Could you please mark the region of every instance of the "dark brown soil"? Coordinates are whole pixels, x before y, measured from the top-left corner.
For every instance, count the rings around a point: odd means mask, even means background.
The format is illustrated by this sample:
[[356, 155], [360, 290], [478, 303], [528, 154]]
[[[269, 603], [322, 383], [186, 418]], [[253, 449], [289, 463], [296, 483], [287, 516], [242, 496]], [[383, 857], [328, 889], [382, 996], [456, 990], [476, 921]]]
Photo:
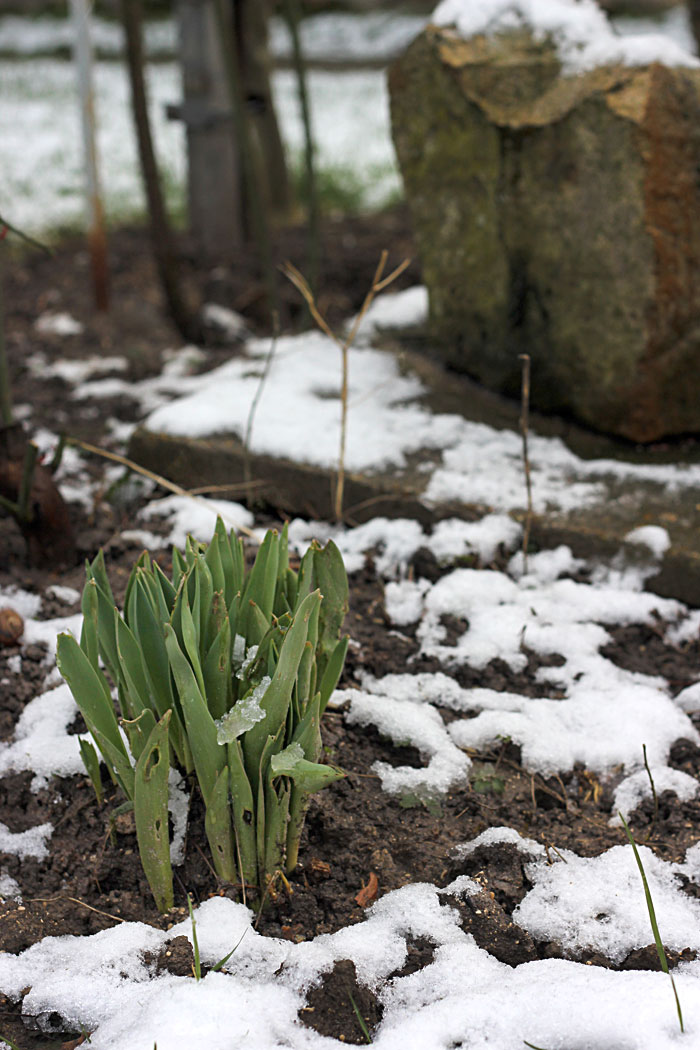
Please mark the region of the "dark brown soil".
[[[484, 886], [481, 894], [466, 901], [449, 900], [478, 944], [509, 965], [563, 954], [561, 945], [536, 942], [510, 918], [529, 886], [520, 855], [510, 846], [482, 848], [458, 863], [451, 859], [455, 846], [494, 825], [507, 825], [553, 850], [567, 848], [589, 857], [623, 841], [621, 832], [608, 826], [614, 783], [602, 784], [584, 768], [546, 780], [521, 768], [519, 750], [507, 741], [493, 751], [475, 753], [473, 782], [434, 805], [408, 805], [380, 791], [374, 761], [422, 765], [416, 749], [395, 747], [372, 729], [347, 725], [340, 711], [329, 711], [323, 725], [328, 758], [347, 771], [347, 779], [317, 795], [309, 810], [299, 865], [287, 889], [280, 889], [260, 915], [259, 931], [299, 941], [359, 921], [373, 899], [409, 882], [428, 881], [443, 887], [459, 874], [468, 874]], [[0, 779], [0, 820], [16, 832], [51, 819], [55, 829], [45, 862], [0, 854], [0, 865], [21, 885], [22, 901], [0, 901], [0, 951], [19, 952], [47, 935], [92, 933], [124, 920], [139, 920], [167, 929], [186, 914], [186, 893], [198, 901], [218, 893], [238, 899], [238, 887], [219, 886], [207, 860], [199, 802], [193, 801], [185, 862], [177, 871], [176, 912], [159, 917], [139, 865], [134, 830], [128, 818], [111, 827], [110, 813], [120, 801], [106, 783], [107, 800], [100, 808], [87, 778], [56, 779], [34, 794], [29, 773]], [[68, 402], [64, 382], [30, 378], [24, 356], [41, 348], [48, 358], [126, 352], [134, 378], [159, 370], [162, 350], [179, 342], [162, 312], [144, 234], [128, 230], [112, 237], [114, 312], [105, 319], [90, 314], [86, 262], [78, 245], [67, 245], [55, 258], [27, 257], [8, 273], [8, 339], [15, 403], [31, 405], [31, 424], [100, 441], [106, 405], [96, 414], [88, 402]], [[340, 223], [329, 237], [325, 299], [330, 314], [345, 315], [359, 306], [381, 248], [388, 246], [397, 262], [411, 249], [404, 216], [399, 211], [377, 220]], [[342, 683], [352, 687], [360, 670], [377, 675], [406, 671], [418, 648], [410, 630], [393, 631], [384, 610], [383, 587], [369, 558], [363, 571], [354, 575], [347, 628], [353, 640]], [[359, 1044], [380, 1020], [380, 1006], [346, 959], [310, 995], [299, 1019], [323, 1034]], [[92, 507], [70, 506], [79, 562], [104, 547], [115, 594], [120, 597], [139, 548], [121, 538], [120, 529], [133, 525], [140, 495], [112, 499], [105, 490]], [[605, 655], [623, 668], [666, 676], [676, 692], [697, 678], [698, 643], [674, 649], [663, 640], [662, 632], [640, 626], [615, 629]], [[662, 793], [656, 818], [651, 802], [644, 802], [632, 816], [632, 829], [666, 860], [680, 861], [700, 828], [700, 800], [682, 803], [673, 795]], [[42, 646], [15, 645], [0, 649], [0, 739], [8, 739], [25, 704], [40, 692], [48, 670]], [[52, 582], [81, 589], [84, 575], [81, 563], [61, 569], [27, 567], [23, 540], [13, 520], [0, 516], [0, 586], [14, 584], [42, 594]], [[455, 675], [462, 684], [541, 695], [534, 656], [517, 676], [498, 660], [481, 672], [462, 670]], [[17, 1005], [0, 1000], [0, 1032], [24, 1050], [59, 1045], [80, 1032], [48, 1037], [26, 1029]], [[228, 278], [227, 302], [246, 309], [251, 325], [263, 330], [255, 289], [241, 262]], [[38, 336], [32, 322], [46, 308], [68, 311], [87, 326], [83, 337]], [[158, 968], [184, 974], [193, 971], [190, 945], [178, 937], [157, 957]], [[700, 772], [700, 748], [681, 740], [673, 749], [671, 763], [696, 777]], [[430, 963], [434, 947], [428, 939], [411, 945], [404, 974]], [[426, 554], [413, 560], [413, 574], [434, 578], [438, 568]], [[633, 953], [622, 967], [654, 967], [652, 948]], [[76, 610], [55, 597], [41, 606], [44, 618]], [[294, 257], [302, 239], [290, 232], [283, 253]], [[429, 660], [413, 660], [411, 670], [438, 670]], [[225, 351], [213, 349], [208, 363], [217, 363]], [[21, 652], [22, 675], [10, 669]], [[465, 626], [457, 621], [444, 626], [459, 633]], [[585, 960], [609, 966], [604, 958], [590, 955]], [[91, 468], [98, 477], [103, 463], [95, 460]]]

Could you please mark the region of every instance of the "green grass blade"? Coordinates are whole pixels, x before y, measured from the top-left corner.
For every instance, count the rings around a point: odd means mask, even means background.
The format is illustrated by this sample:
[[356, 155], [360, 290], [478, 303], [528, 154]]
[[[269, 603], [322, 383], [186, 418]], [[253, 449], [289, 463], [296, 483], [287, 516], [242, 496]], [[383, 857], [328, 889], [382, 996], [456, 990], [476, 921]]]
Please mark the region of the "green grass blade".
[[196, 982], [201, 981], [201, 960], [196, 928], [196, 924], [192, 904], [191, 896], [188, 892], [187, 899], [189, 916], [192, 927], [192, 937], [194, 961], [194, 974]]
[[670, 978], [674, 995], [681, 1033], [685, 1032], [681, 1007], [674, 979], [669, 969], [667, 959], [661, 938], [656, 917], [651, 894], [642, 862], [637, 847], [627, 823], [621, 812], [618, 813], [627, 837], [632, 847], [642, 881], [650, 920], [661, 968]]
[[231, 950], [211, 968], [210, 972], [219, 972], [233, 955], [239, 946], [249, 929], [248, 926], [243, 932], [240, 938]]
[[168, 830], [168, 781], [169, 759], [168, 728], [171, 716], [168, 712], [153, 729], [136, 765], [134, 793], [134, 815], [141, 862], [159, 911], [167, 913], [173, 906], [173, 883]]
[[274, 875], [274, 871], [270, 871], [266, 866], [268, 834], [268, 824], [272, 817], [272, 811], [268, 819], [267, 808], [267, 796], [266, 791], [268, 784], [267, 769], [270, 757], [280, 750], [285, 726], [281, 725], [277, 733], [267, 737], [262, 751], [256, 783], [257, 788], [256, 803], [256, 842], [259, 880], [262, 886], [267, 886], [270, 878]]
[[366, 1023], [359, 1009], [351, 992], [349, 992], [349, 999], [354, 1012], [356, 1016], [361, 1030], [367, 1044], [371, 1044], [373, 1041]]

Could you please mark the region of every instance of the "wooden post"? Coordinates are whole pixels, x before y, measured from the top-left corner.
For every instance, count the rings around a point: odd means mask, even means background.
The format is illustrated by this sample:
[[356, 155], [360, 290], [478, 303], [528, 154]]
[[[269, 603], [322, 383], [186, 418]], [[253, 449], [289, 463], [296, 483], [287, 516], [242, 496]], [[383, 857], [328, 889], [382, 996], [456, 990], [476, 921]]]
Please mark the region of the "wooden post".
[[106, 240], [103, 211], [99, 185], [95, 133], [94, 98], [92, 75], [93, 56], [89, 28], [89, 9], [86, 0], [70, 0], [73, 20], [75, 38], [74, 53], [78, 77], [85, 162], [88, 223], [88, 239], [94, 287], [95, 303], [98, 310], [107, 311], [109, 304], [109, 287]]
[[230, 261], [232, 252], [241, 245], [244, 235], [242, 180], [241, 167], [231, 132], [229, 90], [217, 25], [214, 3], [210, 0], [176, 0], [184, 97], [182, 105], [168, 107], [169, 117], [184, 120], [187, 135], [189, 224], [196, 250], [201, 262], [207, 265]]

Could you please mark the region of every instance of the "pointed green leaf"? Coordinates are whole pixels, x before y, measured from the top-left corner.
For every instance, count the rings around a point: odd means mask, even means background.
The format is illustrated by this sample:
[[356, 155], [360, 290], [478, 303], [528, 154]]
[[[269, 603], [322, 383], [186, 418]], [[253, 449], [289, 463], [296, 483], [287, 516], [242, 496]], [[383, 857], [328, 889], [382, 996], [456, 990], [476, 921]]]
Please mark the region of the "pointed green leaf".
[[227, 616], [207, 655], [202, 668], [202, 672], [204, 684], [204, 692], [209, 710], [215, 720], [223, 717], [231, 705], [232, 692], [231, 643], [229, 620]]
[[308, 596], [300, 606], [291, 625], [285, 635], [272, 681], [261, 702], [261, 707], [266, 712], [267, 718], [251, 729], [246, 736], [244, 746], [245, 762], [249, 777], [255, 782], [260, 766], [260, 760], [268, 735], [274, 734], [285, 723], [300, 662], [303, 654], [309, 620], [315, 607], [322, 599], [318, 591]]
[[225, 750], [218, 745], [216, 737], [216, 726], [198, 686], [196, 678], [188, 660], [180, 648], [174, 631], [171, 625], [167, 624], [164, 629], [166, 647], [185, 722], [188, 740], [201, 790], [206, 804], [214, 788], [216, 779], [225, 763]]
[[234, 843], [229, 794], [229, 769], [224, 765], [218, 776], [206, 806], [205, 819], [205, 830], [212, 854], [214, 866], [218, 876], [224, 881], [232, 883], [236, 881], [236, 866], [234, 852]]
[[241, 877], [245, 884], [258, 885], [255, 806], [253, 792], [244, 767], [240, 743], [236, 739], [228, 747], [228, 763], [230, 774], [230, 782], [237, 853], [240, 859]]
[[244, 608], [250, 608], [244, 603], [253, 601], [262, 614], [268, 626], [272, 613], [277, 580], [277, 571], [279, 559], [279, 537], [275, 530], [270, 530], [266, 535], [259, 549], [253, 566], [248, 577], [243, 594]]
[[347, 652], [349, 641], [349, 636], [345, 636], [335, 646], [328, 659], [320, 685], [321, 703], [321, 714], [324, 712], [341, 676]]
[[173, 907], [173, 883], [168, 830], [168, 781], [169, 759], [168, 728], [170, 717], [168, 712], [152, 730], [136, 766], [134, 792], [134, 815], [141, 862], [159, 911], [166, 912]]
[[93, 579], [87, 581], [82, 597], [81, 606], [83, 617], [83, 623], [80, 642], [81, 647], [86, 654], [91, 664], [96, 670], [99, 666], [98, 601], [97, 582]]
[[101, 779], [99, 758], [93, 744], [86, 740], [80, 739], [79, 744], [81, 757], [86, 770], [91, 781], [94, 789], [98, 804], [102, 804], [104, 796]]

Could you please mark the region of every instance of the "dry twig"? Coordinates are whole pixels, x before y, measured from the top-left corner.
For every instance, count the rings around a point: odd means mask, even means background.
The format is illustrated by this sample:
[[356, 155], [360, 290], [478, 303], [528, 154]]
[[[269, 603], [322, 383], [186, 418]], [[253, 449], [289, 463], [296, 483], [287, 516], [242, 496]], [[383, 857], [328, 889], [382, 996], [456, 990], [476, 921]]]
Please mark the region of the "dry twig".
[[281, 269], [283, 273], [299, 291], [309, 307], [310, 313], [317, 325], [341, 349], [342, 363], [341, 386], [340, 394], [341, 406], [340, 448], [334, 502], [334, 514], [337, 521], [342, 520], [345, 478], [345, 460], [348, 406], [348, 354], [366, 314], [375, 297], [395, 280], [410, 264], [410, 260], [406, 259], [387, 276], [383, 276], [389, 252], [383, 250], [377, 266], [372, 283], [347, 336], [343, 340], [335, 334], [317, 307], [314, 295], [302, 273], [288, 260]]

